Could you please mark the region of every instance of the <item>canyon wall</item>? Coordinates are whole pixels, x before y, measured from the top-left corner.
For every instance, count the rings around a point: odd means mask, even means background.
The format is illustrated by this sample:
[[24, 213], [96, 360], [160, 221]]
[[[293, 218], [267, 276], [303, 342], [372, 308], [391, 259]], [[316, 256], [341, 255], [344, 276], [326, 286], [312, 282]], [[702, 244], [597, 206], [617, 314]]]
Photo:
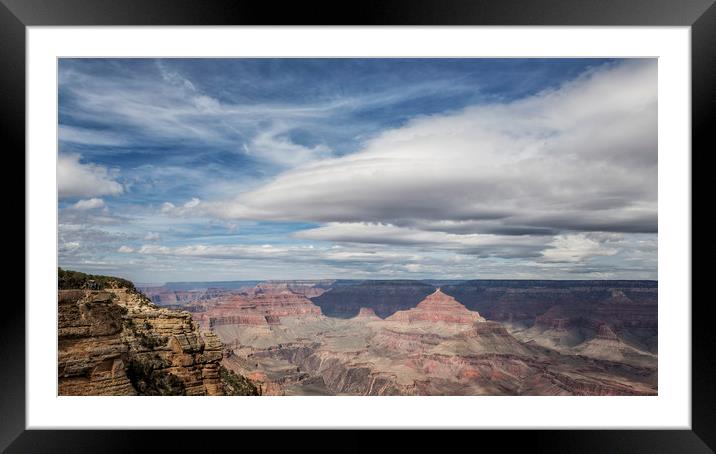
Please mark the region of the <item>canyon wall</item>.
[[361, 307], [373, 309], [377, 316], [385, 318], [401, 310], [407, 310], [414, 307], [427, 296], [435, 291], [435, 286], [417, 281], [404, 281], [394, 280], [388, 281], [368, 280], [366, 281], [338, 281], [328, 290], [319, 296], [311, 298], [314, 304], [320, 307], [323, 314], [330, 317], [348, 318], [355, 317], [359, 312]]
[[[552, 306], [561, 306], [575, 313], [597, 310], [601, 317], [613, 320], [621, 320], [628, 324], [651, 327], [655, 326], [656, 314], [655, 307], [658, 301], [658, 284], [654, 281], [576, 281], [502, 280], [444, 281], [442, 291], [454, 297], [471, 310], [478, 312], [488, 319], [505, 321], [509, 319], [534, 321], [536, 317], [547, 312]], [[361, 307], [371, 308], [383, 319], [398, 311], [413, 308], [428, 295], [435, 291], [436, 287], [426, 281], [367, 281], [337, 281], [329, 290], [317, 297], [311, 297], [312, 301], [322, 309], [323, 314], [334, 317], [349, 318], [356, 316]]]
[[[488, 319], [502, 322], [522, 328], [536, 327], [534, 331], [557, 330], [572, 336], [573, 340], [589, 338], [595, 335], [601, 325], [607, 324], [618, 336], [627, 338], [635, 342], [647, 352], [657, 353], [658, 309], [658, 284], [654, 281], [554, 281], [528, 280], [475, 280], [458, 282], [442, 282], [442, 291], [457, 299], [469, 309]], [[424, 298], [436, 289], [431, 284], [419, 281], [337, 281], [335, 286], [321, 295], [310, 299], [327, 315], [343, 318], [355, 317], [362, 307], [372, 309], [382, 318], [394, 316], [407, 316], [406, 311], [414, 307]]]
[[295, 293], [284, 285], [264, 283], [259, 285], [252, 289], [240, 293], [211, 300], [203, 311], [194, 313], [194, 317], [203, 327], [212, 328], [223, 325], [251, 325], [258, 326], [279, 324], [282, 317], [311, 316], [321, 316], [321, 309], [302, 294], [308, 289], [302, 288], [300, 293]]
[[209, 331], [200, 332], [190, 314], [157, 307], [142, 295], [127, 288], [112, 288], [103, 290], [76, 289], [58, 291], [58, 394], [63, 395], [160, 395], [176, 394], [197, 395], [223, 395], [219, 374], [220, 362], [222, 358], [222, 345], [217, 336]]
[[553, 319], [544, 316], [534, 332], [513, 331], [503, 322], [489, 321], [438, 288], [410, 309], [398, 311], [384, 319], [377, 316], [372, 308], [362, 307], [354, 318], [346, 319], [298, 314], [282, 317], [273, 325], [257, 326], [239, 322], [214, 327], [229, 351], [225, 365], [239, 373], [258, 381], [267, 393], [275, 395], [653, 395], [657, 394], [656, 357], [635, 348], [618, 337], [608, 324], [602, 323], [591, 338], [567, 345], [545, 346], [562, 330], [568, 333], [571, 326], [556, 308], [550, 312]]

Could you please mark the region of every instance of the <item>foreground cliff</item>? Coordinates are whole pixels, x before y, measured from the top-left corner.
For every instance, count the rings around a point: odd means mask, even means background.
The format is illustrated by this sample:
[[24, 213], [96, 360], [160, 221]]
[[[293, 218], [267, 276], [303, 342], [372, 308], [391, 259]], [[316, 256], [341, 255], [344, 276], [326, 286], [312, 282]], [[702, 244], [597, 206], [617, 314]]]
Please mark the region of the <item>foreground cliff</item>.
[[60, 289], [58, 297], [58, 394], [63, 395], [201, 395], [258, 394], [250, 383], [236, 384], [240, 378], [221, 370], [222, 343], [211, 331], [200, 331], [190, 314], [157, 307], [125, 281], [117, 280], [104, 282], [91, 279], [84, 283], [68, 285], [86, 287], [78, 289]]

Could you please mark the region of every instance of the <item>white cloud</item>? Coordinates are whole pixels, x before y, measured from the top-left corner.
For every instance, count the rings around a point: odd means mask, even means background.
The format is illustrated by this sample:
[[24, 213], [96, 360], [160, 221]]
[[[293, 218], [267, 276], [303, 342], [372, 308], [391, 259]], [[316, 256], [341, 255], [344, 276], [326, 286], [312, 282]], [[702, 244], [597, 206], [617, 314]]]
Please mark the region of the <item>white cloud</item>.
[[61, 252], [69, 252], [74, 251], [80, 248], [81, 246], [80, 242], [74, 241], [70, 241], [72, 242], [65, 242], [60, 245], [59, 250]]
[[377, 222], [411, 226], [430, 223], [435, 230], [442, 224], [469, 222], [471, 233], [505, 233], [535, 230], [582, 231], [655, 232], [657, 207], [657, 119], [656, 60], [640, 60], [614, 65], [589, 73], [559, 88], [511, 103], [474, 106], [454, 114], [424, 117], [374, 138], [362, 151], [338, 158], [320, 160], [279, 175], [274, 181], [229, 201], [202, 203], [201, 211], [218, 217], [348, 223]]
[[[627, 250], [628, 255], [640, 253], [638, 244], [628, 245], [625, 239], [610, 241], [591, 238], [591, 234], [576, 234], [548, 241], [540, 247], [545, 254], [536, 254], [531, 258], [517, 260], [489, 253], [480, 255], [444, 249], [394, 245], [387, 247], [378, 245], [345, 243], [331, 246], [291, 245], [276, 245], [196, 244], [177, 246], [144, 245], [134, 251], [154, 263], [171, 263], [180, 268], [191, 263], [209, 275], [220, 275], [230, 269], [240, 270], [240, 276], [250, 275], [263, 279], [274, 278], [281, 279], [311, 276], [311, 278], [359, 277], [399, 277], [408, 274], [418, 278], [439, 276], [464, 279], [509, 277], [516, 278], [623, 278], [625, 272], [636, 278], [654, 278], [650, 271], [644, 271], [643, 264], [620, 261], [608, 264], [618, 248]], [[244, 272], [246, 265], [251, 266]]]
[[163, 213], [168, 214], [173, 213], [176, 208], [175, 204], [168, 202], [166, 202], [162, 204], [160, 211]]
[[611, 256], [618, 253], [619, 249], [609, 246], [597, 238], [591, 237], [586, 234], [573, 234], [569, 235], [558, 235], [551, 244], [553, 247], [545, 250], [543, 253], [543, 261], [548, 262], [579, 262], [592, 257], [599, 256]]
[[174, 216], [183, 216], [187, 215], [200, 214], [201, 210], [196, 208], [200, 206], [201, 202], [199, 198], [194, 197], [179, 207], [170, 202], [165, 202], [161, 205], [160, 212], [167, 215]]
[[455, 234], [436, 231], [425, 231], [417, 229], [377, 223], [330, 223], [324, 226], [297, 232], [294, 236], [303, 239], [368, 244], [383, 244], [409, 246], [421, 246], [481, 256], [514, 257], [537, 256], [541, 250], [549, 246], [543, 237], [525, 236], [514, 236], [487, 234]]
[[89, 199], [83, 199], [79, 201], [72, 205], [72, 208], [83, 211], [97, 209], [105, 207], [104, 201], [100, 198], [93, 198]]
[[161, 235], [155, 232], [149, 232], [145, 235], [144, 240], [149, 241], [157, 241], [161, 239]]
[[200, 259], [235, 260], [266, 261], [275, 261], [283, 266], [287, 263], [294, 262], [344, 264], [357, 263], [373, 263], [382, 264], [388, 262], [402, 263], [422, 260], [423, 257], [412, 251], [388, 250], [373, 248], [347, 247], [333, 248], [317, 248], [311, 245], [298, 245], [276, 246], [268, 244], [260, 245], [213, 245], [195, 244], [174, 247], [155, 245], [144, 245], [136, 251], [141, 254], [155, 256], [166, 256], [189, 257]]
[[58, 157], [57, 165], [58, 195], [59, 198], [79, 197], [90, 197], [108, 195], [117, 195], [123, 193], [123, 188], [121, 184], [117, 182], [106, 167], [96, 164], [80, 162], [81, 155], [72, 153], [61, 153]]
[[276, 247], [269, 245], [208, 245], [198, 244], [196, 245], [190, 245], [173, 247], [157, 245], [144, 245], [137, 251], [141, 254], [154, 255], [167, 255], [223, 259], [259, 259], [269, 257], [285, 257], [294, 252], [306, 250], [310, 250], [310, 248], [302, 247]]
[[255, 136], [248, 147], [245, 143], [242, 149], [249, 155], [287, 167], [294, 167], [314, 161], [321, 158], [325, 158], [331, 156], [331, 150], [323, 144], [318, 144], [312, 147], [303, 146], [295, 143], [285, 136], [288, 128], [283, 129], [274, 125], [273, 127], [262, 131]]
[[[61, 155], [57, 170], [61, 197], [85, 198], [59, 213], [67, 231], [60, 230], [60, 261], [88, 266], [92, 259], [98, 268], [119, 259], [115, 252], [127, 253], [120, 265], [129, 273], [166, 271], [165, 276], [187, 279], [337, 277], [417, 277], [490, 278], [656, 277], [656, 61], [634, 61], [604, 66], [561, 87], [516, 102], [479, 105], [450, 113], [422, 117], [372, 138], [356, 153], [333, 159], [327, 146], [314, 144], [349, 116], [338, 116], [348, 100], [341, 99], [321, 104], [284, 106], [269, 103], [238, 105], [204, 96], [194, 84], [176, 72], [166, 71], [160, 81], [132, 78], [122, 81], [89, 75], [66, 89], [77, 99], [79, 121], [106, 114], [108, 122], [132, 133], [130, 141], [169, 139], [218, 145], [275, 164], [256, 177], [235, 177], [236, 184], [208, 180], [203, 170], [173, 166], [147, 166], [131, 177], [154, 183], [158, 176], [196, 188], [200, 198], [162, 203], [160, 216], [153, 205], [149, 216], [132, 206], [125, 219], [90, 210], [91, 201], [130, 190], [129, 175], [123, 175], [123, 187], [109, 168], [81, 161], [80, 155]], [[122, 145], [123, 136], [61, 126], [61, 140], [83, 144]], [[252, 222], [229, 224], [235, 220], [307, 221], [321, 225], [278, 240], [283, 228], [257, 234]], [[89, 230], [74, 235], [75, 224], [102, 225], [108, 232]], [[295, 167], [260, 185], [259, 180], [280, 167]], [[273, 245], [217, 244], [213, 242], [256, 241], [278, 241]], [[387, 98], [382, 92], [366, 102], [375, 107]], [[414, 98], [432, 85], [407, 93], [402, 99]], [[174, 246], [174, 241], [212, 243]], [[61, 179], [63, 164], [73, 177]], [[228, 228], [215, 238], [219, 224]], [[149, 244], [127, 246], [143, 240]]]
[[[204, 91], [201, 83], [196, 83], [172, 68], [173, 63], [157, 60], [156, 65], [161, 77], [108, 77], [68, 65], [60, 66], [59, 81], [62, 90], [73, 97], [72, 120], [96, 122], [99, 115], [104, 123], [132, 133], [124, 135], [110, 132], [61, 126], [61, 139], [70, 142], [107, 146], [112, 145], [122, 146], [140, 144], [159, 139], [190, 141], [236, 149], [238, 153], [250, 154], [254, 158], [284, 167], [304, 163], [303, 159], [311, 160], [326, 157], [332, 150], [325, 144], [305, 146], [291, 140], [285, 135], [295, 128], [316, 132], [315, 137], [333, 136], [336, 128], [353, 131], [358, 135], [371, 134], [374, 130], [373, 122], [354, 118], [353, 112], [390, 106], [435, 93], [463, 93], [467, 90], [475, 91], [476, 87], [450, 79], [433, 79], [390, 87], [377, 86], [369, 92], [348, 94], [312, 101], [308, 95], [305, 102], [289, 102], [279, 99], [259, 102], [220, 100]], [[274, 74], [262, 87], [278, 84], [291, 87], [295, 86], [296, 80], [290, 73], [280, 75]], [[240, 77], [234, 73], [230, 77]]]

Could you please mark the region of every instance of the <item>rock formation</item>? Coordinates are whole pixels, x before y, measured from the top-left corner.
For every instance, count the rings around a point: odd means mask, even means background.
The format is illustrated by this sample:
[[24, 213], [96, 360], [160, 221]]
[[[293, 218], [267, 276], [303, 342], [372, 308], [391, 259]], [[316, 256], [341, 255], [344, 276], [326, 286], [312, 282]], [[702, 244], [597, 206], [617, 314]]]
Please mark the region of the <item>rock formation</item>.
[[373, 321], [378, 321], [383, 320], [377, 316], [372, 308], [361, 307], [358, 314], [352, 320]]
[[163, 286], [159, 287], [144, 287], [140, 290], [154, 303], [161, 306], [178, 309], [184, 309], [193, 308], [200, 309], [205, 301], [220, 297], [232, 293], [231, 290], [212, 288], [188, 290], [176, 290]]
[[629, 350], [627, 345], [613, 338], [616, 334], [606, 325], [593, 327], [599, 333], [591, 343], [579, 344], [570, 337], [581, 325], [579, 313], [572, 313], [561, 307], [545, 311], [537, 327], [540, 341], [546, 336], [558, 340], [554, 349], [532, 339], [517, 338], [500, 322], [488, 321], [439, 289], [427, 295], [412, 308], [399, 311], [383, 320], [376, 316], [370, 305], [359, 309], [351, 319], [299, 315], [287, 317], [277, 325], [252, 326], [247, 324], [215, 327], [218, 334], [231, 351], [224, 363], [226, 367], [259, 382], [265, 394], [282, 395], [656, 395], [656, 373], [655, 364]]
[[60, 290], [58, 300], [58, 323], [59, 337], [58, 374], [60, 395], [115, 395], [158, 394], [223, 395], [219, 375], [222, 347], [218, 338], [208, 330], [200, 333], [190, 314], [157, 307], [140, 294], [125, 288], [98, 290]]
[[607, 322], [614, 326], [623, 326], [643, 330], [639, 335], [645, 338], [656, 335], [657, 320], [658, 286], [656, 281], [543, 281], [477, 280], [447, 285], [443, 289], [466, 305], [469, 309], [478, 311], [488, 319], [513, 323], [522, 323], [528, 326], [534, 325], [539, 318], [568, 319], [557, 323], [578, 324], [587, 319], [593, 319], [592, 325], [596, 328], [600, 323]]
[[[77, 290], [60, 294], [60, 386], [62, 394], [180, 394], [247, 393], [269, 395], [653, 395], [657, 393], [656, 318], [656, 283], [631, 281], [471, 281], [460, 283], [445, 281], [269, 281], [217, 291], [210, 297], [176, 303], [192, 312], [177, 312], [157, 307], [129, 289]], [[180, 291], [194, 291], [196, 282], [182, 287], [175, 282]]]
[[398, 280], [366, 280], [364, 281], [337, 281], [325, 292], [319, 296], [312, 299], [313, 303], [319, 306], [323, 314], [330, 317], [349, 318], [354, 317], [359, 311], [360, 307], [371, 307], [379, 317], [385, 318], [400, 310], [406, 310], [414, 307], [436, 288], [432, 285], [418, 281]]
[[251, 290], [226, 297], [217, 298], [204, 312], [195, 314], [195, 318], [204, 326], [210, 328], [223, 325], [251, 325], [258, 326], [280, 324], [281, 317], [310, 316], [320, 316], [322, 311], [307, 298], [290, 290], [283, 284], [260, 284]]
[[133, 387], [126, 373], [129, 346], [123, 339], [123, 317], [127, 313], [126, 309], [112, 302], [112, 294], [78, 290], [59, 291], [58, 300], [58, 361], [59, 395], [135, 395], [136, 391]]
[[255, 291], [274, 292], [282, 292], [286, 291], [309, 298], [317, 297], [323, 294], [330, 286], [335, 281], [268, 281], [255, 285]]
[[477, 322], [484, 322], [485, 320], [479, 313], [469, 310], [451, 296], [445, 294], [439, 288], [428, 296], [415, 307], [405, 311], [399, 311], [387, 318], [386, 321], [405, 322], [440, 322], [464, 324], [471, 324]]

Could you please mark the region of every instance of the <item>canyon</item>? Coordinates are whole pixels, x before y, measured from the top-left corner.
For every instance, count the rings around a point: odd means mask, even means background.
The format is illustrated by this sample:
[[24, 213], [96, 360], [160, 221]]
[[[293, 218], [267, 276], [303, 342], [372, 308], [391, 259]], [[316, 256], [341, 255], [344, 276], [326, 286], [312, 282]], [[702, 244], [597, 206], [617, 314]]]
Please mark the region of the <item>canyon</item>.
[[71, 395], [149, 395], [156, 394], [223, 395], [227, 394], [298, 395], [652, 395], [658, 394], [657, 282], [648, 281], [397, 281], [319, 280], [173, 284], [135, 288], [61, 289], [59, 293], [59, 393]]
[[224, 345], [223, 366], [253, 381], [266, 395], [657, 395], [657, 283], [641, 281], [268, 281], [234, 290], [219, 296], [201, 295], [201, 310], [192, 310], [194, 303], [185, 303], [198, 325], [215, 333]]
[[58, 289], [58, 395], [202, 395], [253, 394], [255, 389], [252, 384], [222, 366], [223, 348], [221, 341], [212, 331], [200, 329], [190, 313], [158, 307], [128, 282], [105, 276], [96, 276], [102, 283], [81, 273], [69, 272], [82, 276], [84, 284]]

